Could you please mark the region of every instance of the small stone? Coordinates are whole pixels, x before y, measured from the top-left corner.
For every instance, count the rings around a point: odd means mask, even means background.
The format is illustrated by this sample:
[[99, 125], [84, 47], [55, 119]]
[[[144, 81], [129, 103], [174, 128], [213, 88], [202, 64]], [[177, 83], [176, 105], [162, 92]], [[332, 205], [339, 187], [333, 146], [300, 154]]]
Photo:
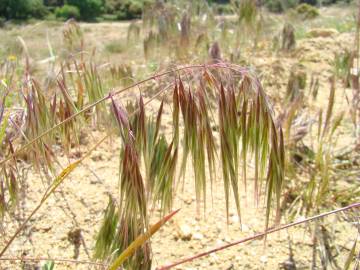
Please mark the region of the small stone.
[[217, 233], [221, 233], [222, 232], [223, 226], [218, 224], [216, 228], [217, 232]]
[[281, 264], [283, 269], [286, 270], [296, 270], [296, 266], [295, 262], [291, 259], [290, 259], [288, 260], [287, 260]]
[[224, 242], [222, 240], [218, 239], [216, 241], [216, 245], [220, 246], [224, 244]]
[[242, 224], [242, 232], [246, 233], [250, 232], [250, 227], [248, 225], [244, 224]]
[[190, 241], [193, 235], [190, 226], [186, 225], [187, 224], [183, 224], [178, 227], [178, 228], [174, 238], [176, 239], [180, 239], [184, 241]]
[[239, 224], [240, 226], [240, 221], [238, 215], [234, 215], [229, 218], [229, 223], [232, 224], [236, 224], [234, 225]]
[[268, 260], [267, 256], [264, 255], [260, 257], [260, 261], [265, 264], [265, 262], [266, 264]]
[[231, 243], [231, 238], [227, 236], [223, 238], [223, 241], [227, 243]]
[[187, 204], [189, 205], [192, 204], [193, 200], [194, 202], [193, 198], [185, 198], [183, 201]]
[[193, 237], [192, 238], [196, 240], [202, 240], [204, 238], [202, 234], [200, 233], [194, 233]]
[[103, 156], [102, 153], [98, 152], [94, 152], [92, 156], [91, 157], [92, 160], [95, 161], [99, 161], [103, 160]]
[[218, 256], [216, 254], [212, 253], [211, 255], [210, 253], [210, 260], [209, 258], [210, 265], [217, 264], [219, 260]]

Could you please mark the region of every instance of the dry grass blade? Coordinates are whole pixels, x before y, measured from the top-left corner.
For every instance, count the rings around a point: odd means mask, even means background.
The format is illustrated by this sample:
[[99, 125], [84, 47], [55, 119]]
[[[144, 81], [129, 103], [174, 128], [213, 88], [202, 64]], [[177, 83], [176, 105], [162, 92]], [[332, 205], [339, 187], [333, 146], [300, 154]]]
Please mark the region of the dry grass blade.
[[115, 270], [119, 268], [127, 259], [133, 255], [136, 250], [140, 247], [154, 234], [170, 219], [181, 209], [177, 209], [179, 210], [174, 211], [156, 223], [156, 224], [152, 225], [146, 233], [139, 236], [120, 254], [108, 269], [111, 270]]
[[354, 242], [354, 243], [346, 260], [343, 270], [349, 270], [350, 268], [351, 263], [353, 260], [353, 258], [355, 254], [357, 241], [358, 241], [357, 237]]

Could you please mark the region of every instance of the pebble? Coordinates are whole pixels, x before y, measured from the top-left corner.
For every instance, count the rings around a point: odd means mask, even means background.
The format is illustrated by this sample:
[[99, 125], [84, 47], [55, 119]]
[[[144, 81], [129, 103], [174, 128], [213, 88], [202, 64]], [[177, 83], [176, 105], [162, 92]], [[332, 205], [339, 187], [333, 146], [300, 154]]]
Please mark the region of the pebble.
[[260, 262], [265, 263], [263, 264], [267, 263], [268, 259], [267, 256], [264, 255], [260, 257]]
[[202, 234], [200, 233], [194, 233], [193, 237], [192, 238], [196, 240], [202, 240], [204, 238]]
[[92, 160], [95, 161], [99, 161], [103, 160], [103, 156], [101, 152], [94, 152], [91, 157]]
[[191, 229], [190, 226], [186, 225], [187, 224], [183, 224], [179, 226], [176, 232], [175, 237], [176, 241], [178, 239], [180, 239], [184, 241], [188, 241], [192, 239], [193, 234]]
[[214, 253], [210, 254], [210, 256], [209, 261], [210, 265], [217, 264], [219, 260], [218, 256], [215, 254]]

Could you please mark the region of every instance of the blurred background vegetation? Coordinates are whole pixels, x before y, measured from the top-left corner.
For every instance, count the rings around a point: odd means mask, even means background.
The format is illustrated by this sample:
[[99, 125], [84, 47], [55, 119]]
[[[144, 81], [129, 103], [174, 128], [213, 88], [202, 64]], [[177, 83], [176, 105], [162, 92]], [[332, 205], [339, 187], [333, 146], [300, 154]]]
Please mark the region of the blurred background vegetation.
[[[66, 20], [72, 18], [79, 20], [88, 21], [117, 20], [127, 20], [140, 18], [144, 9], [155, 1], [170, 2], [175, 0], [82, 0], [2, 0], [0, 3], [0, 24], [8, 20], [25, 20], [33, 18], [37, 19], [60, 20]], [[299, 5], [309, 5], [319, 7], [340, 2], [348, 3], [352, 0], [258, 0], [256, 5], [266, 7], [269, 11], [277, 13], [283, 12], [291, 8], [295, 8]], [[235, 13], [231, 2], [242, 2], [239, 0], [207, 0], [216, 14], [231, 14]]]

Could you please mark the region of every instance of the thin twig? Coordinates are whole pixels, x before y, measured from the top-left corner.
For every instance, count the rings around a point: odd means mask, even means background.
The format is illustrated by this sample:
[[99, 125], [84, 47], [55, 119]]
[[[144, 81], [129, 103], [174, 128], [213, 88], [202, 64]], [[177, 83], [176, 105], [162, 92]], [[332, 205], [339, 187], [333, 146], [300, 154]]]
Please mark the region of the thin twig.
[[208, 255], [239, 244], [251, 241], [256, 239], [261, 238], [267, 235], [281, 230], [295, 226], [315, 220], [344, 211], [354, 208], [360, 207], [360, 202], [358, 202], [345, 207], [334, 210], [327, 212], [308, 218], [298, 221], [287, 224], [267, 230], [267, 231], [260, 233], [254, 235], [226, 245], [221, 246], [199, 254], [186, 258], [182, 259], [177, 262], [164, 266], [156, 268], [156, 270], [167, 270], [179, 265]]
[[80, 260], [66, 259], [60, 258], [40, 257], [2, 257], [1, 256], [0, 261], [26, 261], [30, 262], [47, 261], [60, 262], [65, 263], [84, 264], [94, 265], [106, 267], [108, 266], [108, 264], [97, 262], [86, 261]]

